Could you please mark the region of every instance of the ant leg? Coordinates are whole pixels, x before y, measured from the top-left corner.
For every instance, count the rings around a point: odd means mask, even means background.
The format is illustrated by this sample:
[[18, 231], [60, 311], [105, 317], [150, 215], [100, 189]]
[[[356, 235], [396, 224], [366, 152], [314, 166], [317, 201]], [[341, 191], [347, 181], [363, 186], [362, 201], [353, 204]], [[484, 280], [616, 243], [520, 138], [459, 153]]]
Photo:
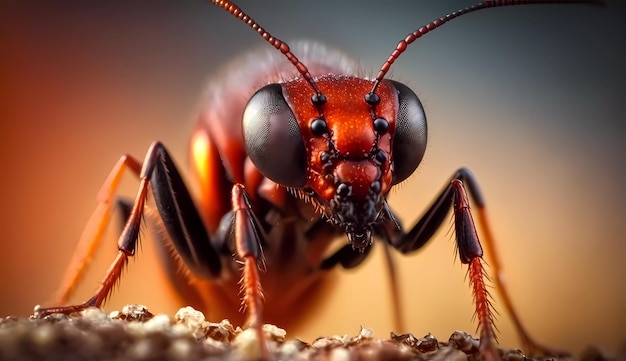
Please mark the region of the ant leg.
[[491, 228], [488, 219], [486, 208], [484, 204], [477, 207], [477, 217], [484, 235], [482, 242], [487, 250], [487, 256], [489, 260], [489, 264], [495, 274], [494, 281], [496, 289], [498, 290], [505, 308], [510, 316], [522, 344], [522, 348], [530, 355], [544, 355], [556, 357], [565, 357], [570, 356], [569, 352], [540, 344], [532, 338], [522, 323], [521, 319], [515, 309], [510, 295], [506, 286], [502, 263], [499, 257]]
[[247, 326], [256, 330], [261, 349], [261, 355], [266, 356], [268, 355], [267, 345], [262, 330], [263, 323], [261, 318], [263, 297], [259, 274], [259, 269], [265, 267], [260, 239], [258, 222], [251, 208], [251, 203], [244, 186], [240, 184], [235, 184], [232, 189], [231, 195], [232, 199], [232, 207], [234, 215], [234, 236], [237, 255], [242, 262], [241, 292], [243, 296], [242, 305], [247, 311], [248, 315], [247, 320]]
[[493, 237], [487, 221], [485, 206], [485, 202], [477, 182], [471, 172], [464, 168], [460, 168], [453, 176], [451, 180], [424, 215], [408, 233], [404, 232], [390, 211], [385, 222], [381, 227], [381, 232], [391, 245], [403, 253], [409, 253], [420, 248], [431, 239], [436, 230], [440, 227], [449, 212], [450, 208], [454, 208], [457, 246], [462, 263], [469, 265], [469, 277], [472, 284], [476, 305], [476, 310], [481, 330], [481, 352], [497, 355], [494, 345], [495, 337], [491, 306], [484, 280], [485, 278], [482, 262], [482, 248], [476, 232], [475, 224], [469, 209], [469, 204], [467, 200], [466, 187], [478, 209], [478, 219], [485, 233], [484, 244], [488, 249], [496, 275], [495, 285], [501, 296], [507, 310], [511, 316], [526, 352], [530, 354], [539, 353], [554, 355], [562, 355], [567, 353], [541, 346], [534, 342], [522, 325], [519, 317], [513, 306], [511, 298], [505, 285], [500, 261], [495, 251]]
[[[151, 186], [158, 211], [174, 247], [178, 255], [190, 270], [196, 275], [206, 278], [214, 278], [220, 275], [221, 267], [219, 256], [212, 243], [202, 222], [201, 218], [181, 177], [171, 158], [161, 143], [155, 142], [150, 147], [140, 171], [140, 185], [127, 221], [118, 240], [118, 254], [107, 271], [101, 283], [94, 296], [84, 303], [79, 305], [45, 308], [41, 308], [36, 311], [36, 316], [41, 317], [54, 313], [73, 313], [92, 306], [100, 307], [110, 294], [113, 287], [119, 280], [123, 269], [129, 257], [134, 256], [139, 236], [140, 228], [149, 186]], [[113, 178], [119, 177], [120, 172], [112, 172]], [[103, 225], [107, 222], [101, 221]]]
[[125, 169], [130, 169], [135, 175], [139, 176], [141, 169], [141, 163], [129, 155], [123, 155], [114, 166], [97, 195], [98, 204], [88, 221], [81, 235], [78, 243], [60, 286], [57, 291], [55, 299], [55, 304], [65, 304], [77, 286], [92, 258], [95, 251], [98, 247], [105, 229], [109, 221], [111, 213], [112, 200]]
[[[114, 260], [106, 272], [104, 277], [94, 296], [82, 304], [56, 307], [42, 308], [35, 309], [35, 317], [44, 317], [51, 314], [58, 313], [63, 313], [68, 314], [81, 311], [90, 307], [100, 307], [109, 295], [113, 286], [120, 279], [122, 270], [129, 257], [134, 255], [139, 233], [141, 214], [147, 195], [147, 179], [142, 178], [138, 192], [129, 218], [118, 241], [118, 253]], [[94, 222], [98, 227], [94, 235], [94, 240], [88, 256], [89, 259], [93, 253], [95, 246], [101, 238], [101, 234], [110, 217], [110, 198], [106, 202], [100, 203], [99, 208], [102, 207], [106, 214]], [[84, 257], [83, 261], [80, 265], [81, 267], [73, 278], [74, 283], [68, 284], [73, 288], [83, 272], [88, 262]], [[75, 257], [82, 253], [84, 240], [81, 236], [81, 240], [77, 251]], [[110, 173], [119, 180], [120, 172], [114, 172]], [[99, 215], [98, 208], [92, 217]], [[91, 219], [90, 221], [86, 229], [90, 229], [91, 225]], [[67, 272], [70, 277], [72, 272]], [[108, 194], [109, 198], [113, 192]], [[134, 163], [139, 164], [135, 159]], [[140, 171], [143, 173], [143, 166]], [[136, 212], [138, 208], [140, 212]], [[122, 161], [123, 157], [118, 164]]]
[[470, 210], [468, 197], [463, 182], [458, 179], [453, 179], [451, 183], [453, 191], [453, 207], [455, 223], [455, 230], [459, 255], [462, 263], [469, 264], [468, 274], [474, 297], [477, 317], [480, 331], [480, 338], [479, 351], [484, 355], [486, 360], [499, 360], [500, 358], [493, 342], [496, 341], [495, 329], [493, 317], [493, 308], [485, 282], [488, 277], [482, 263], [482, 257], [483, 253], [476, 229]]
[[[450, 182], [425, 214], [409, 232], [405, 233], [391, 212], [387, 209], [387, 216], [381, 230], [386, 237], [389, 244], [403, 253], [409, 253], [420, 248], [430, 240], [435, 232], [439, 228], [449, 212], [450, 208], [454, 209], [457, 248], [462, 263], [469, 264], [469, 277], [474, 296], [477, 317], [479, 322], [480, 336], [480, 353], [488, 360], [500, 360], [499, 355], [495, 347], [495, 335], [493, 321], [493, 311], [485, 282], [485, 273], [482, 263], [482, 250], [471, 214], [463, 180], [474, 179], [468, 169], [459, 169]], [[484, 204], [476, 182], [469, 181], [468, 186], [475, 201], [480, 204]]]

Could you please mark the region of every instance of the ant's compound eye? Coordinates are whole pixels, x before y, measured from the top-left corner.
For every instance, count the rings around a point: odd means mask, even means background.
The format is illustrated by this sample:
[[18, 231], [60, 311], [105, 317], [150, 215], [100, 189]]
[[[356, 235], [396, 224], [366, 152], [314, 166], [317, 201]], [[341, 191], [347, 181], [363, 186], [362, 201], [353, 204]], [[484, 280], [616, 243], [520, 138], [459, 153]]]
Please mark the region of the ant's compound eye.
[[246, 106], [243, 117], [243, 132], [247, 155], [264, 176], [283, 186], [299, 188], [305, 185], [307, 167], [305, 146], [298, 123], [292, 111], [284, 98], [280, 84], [270, 84], [257, 91], [251, 98]]
[[398, 93], [398, 110], [393, 144], [392, 157], [394, 167], [392, 183], [397, 184], [409, 177], [415, 170], [418, 166], [423, 158], [425, 152], [427, 140], [427, 124], [424, 110], [416, 94], [409, 88], [405, 85], [396, 81], [389, 80], [396, 89]]

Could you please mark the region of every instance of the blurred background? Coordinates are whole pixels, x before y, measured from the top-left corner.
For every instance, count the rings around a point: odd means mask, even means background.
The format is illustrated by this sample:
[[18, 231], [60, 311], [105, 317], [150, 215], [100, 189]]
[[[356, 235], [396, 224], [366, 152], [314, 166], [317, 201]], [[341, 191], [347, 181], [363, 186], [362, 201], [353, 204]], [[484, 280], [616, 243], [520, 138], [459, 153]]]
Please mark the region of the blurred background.
[[[392, 193], [391, 204], [408, 229], [419, 217], [455, 170], [464, 165], [473, 170], [483, 189], [513, 299], [524, 322], [538, 341], [578, 352], [591, 343], [612, 354], [626, 342], [626, 286], [625, 190], [626, 142], [621, 113], [626, 93], [626, 57], [623, 53], [626, 9], [611, 2], [604, 8], [573, 5], [525, 6], [486, 10], [460, 18], [417, 41], [392, 67], [391, 78], [405, 82], [420, 96], [427, 113], [430, 134], [426, 157], [416, 174]], [[84, 225], [96, 205], [95, 196], [114, 163], [126, 152], [142, 160], [151, 141], [159, 139], [167, 145], [182, 169], [186, 169], [188, 138], [203, 103], [202, 92], [216, 68], [250, 49], [268, 46], [251, 30], [221, 10], [199, 1], [121, 1], [63, 2], [5, 1], [0, 4], [0, 231], [0, 315], [28, 316], [36, 304], [49, 305]], [[400, 39], [423, 24], [466, 5], [472, 1], [418, 2], [240, 2], [243, 8], [274, 35], [282, 39], [314, 39], [345, 50], [361, 62], [365, 74], [374, 75]], [[429, 332], [444, 340], [456, 329], [474, 331], [472, 296], [465, 277], [466, 270], [454, 256], [455, 245], [447, 224], [424, 249], [407, 257], [397, 256], [409, 331], [420, 337]], [[357, 270], [336, 272], [337, 284], [314, 311], [305, 326], [288, 330], [288, 335], [310, 341], [319, 335], [356, 334], [360, 325], [374, 329], [377, 336], [386, 337], [392, 328], [389, 293], [379, 249]], [[106, 308], [111, 311], [127, 303], [143, 303], [154, 312], [174, 313], [181, 303], [170, 295], [151, 242], [145, 242]], [[117, 250], [113, 226], [72, 302], [81, 302], [91, 296]], [[510, 321], [494, 292], [500, 343], [510, 347], [520, 346]], [[128, 174], [119, 194], [133, 196], [138, 183]]]

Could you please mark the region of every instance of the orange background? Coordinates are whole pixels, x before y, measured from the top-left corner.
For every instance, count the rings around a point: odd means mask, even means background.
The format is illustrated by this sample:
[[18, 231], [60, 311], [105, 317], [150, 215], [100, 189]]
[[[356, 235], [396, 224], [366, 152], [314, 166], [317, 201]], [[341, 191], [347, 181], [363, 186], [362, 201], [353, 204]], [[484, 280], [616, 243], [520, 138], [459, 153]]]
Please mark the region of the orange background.
[[[576, 351], [592, 343], [613, 354], [626, 339], [626, 286], [626, 238], [623, 231], [626, 197], [623, 185], [626, 167], [622, 107], [625, 92], [624, 55], [617, 53], [625, 9], [561, 5], [489, 10], [464, 17], [415, 42], [392, 68], [392, 78], [408, 83], [422, 99], [429, 122], [430, 137], [426, 157], [416, 174], [392, 193], [391, 204], [408, 228], [417, 219], [451, 175], [461, 165], [472, 169], [483, 187], [513, 298], [528, 328], [542, 342]], [[95, 195], [112, 166], [124, 152], [141, 159], [154, 139], [164, 141], [184, 170], [188, 138], [202, 101], [201, 95], [210, 74], [238, 53], [266, 45], [252, 31], [216, 8], [200, 2], [154, 1], [146, 4], [102, 1], [83, 5], [5, 5], [0, 20], [0, 170], [0, 230], [0, 315], [29, 315], [34, 305], [51, 300], [82, 228], [95, 206]], [[411, 30], [467, 3], [439, 4], [371, 3], [358, 8], [318, 1], [271, 6], [244, 3], [240, 4], [272, 33], [286, 40], [300, 38], [320, 40], [345, 50], [359, 59], [368, 75], [375, 72], [401, 37]], [[443, 340], [456, 329], [474, 330], [472, 301], [463, 266], [453, 258], [454, 244], [446, 224], [429, 245], [415, 255], [397, 257], [409, 330], [420, 337], [430, 331]], [[338, 284], [316, 309], [306, 328], [287, 330], [289, 335], [310, 341], [319, 334], [355, 334], [361, 324], [372, 329], [384, 338], [391, 328], [391, 311], [379, 250], [365, 264], [352, 272], [337, 271]], [[143, 246], [107, 307], [110, 311], [130, 302], [147, 304], [153, 311], [172, 313], [180, 305], [169, 297], [150, 241]], [[115, 236], [107, 237], [73, 302], [89, 298], [115, 253]], [[519, 346], [509, 319], [495, 297], [501, 344]], [[133, 195], [138, 184], [129, 175], [120, 194]]]

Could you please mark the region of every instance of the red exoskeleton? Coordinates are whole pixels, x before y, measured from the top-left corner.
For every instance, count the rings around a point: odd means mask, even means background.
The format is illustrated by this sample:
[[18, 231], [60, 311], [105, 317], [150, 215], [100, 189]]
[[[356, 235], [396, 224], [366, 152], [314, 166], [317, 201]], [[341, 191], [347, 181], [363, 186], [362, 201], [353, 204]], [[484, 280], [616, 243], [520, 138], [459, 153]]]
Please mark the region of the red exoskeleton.
[[[141, 179], [136, 198], [125, 214], [127, 222], [118, 241], [119, 252], [95, 295], [84, 304], [40, 309], [39, 316], [57, 312], [69, 313], [91, 306], [101, 306], [118, 280], [127, 261], [135, 253], [148, 194], [151, 189], [160, 220], [164, 265], [175, 286], [192, 303], [209, 307], [219, 302], [236, 311], [242, 295], [247, 314], [247, 326], [258, 330], [262, 345], [261, 323], [280, 319], [284, 307], [308, 296], [309, 291], [326, 270], [339, 266], [348, 269], [359, 265], [370, 252], [374, 239], [405, 254], [421, 249], [453, 210], [459, 258], [468, 266], [480, 329], [481, 350], [487, 358], [497, 359], [493, 320], [482, 260], [483, 252], [469, 206], [470, 197], [476, 206], [476, 217], [483, 227], [482, 244], [494, 249], [485, 211], [485, 202], [474, 177], [465, 167], [456, 171], [420, 220], [405, 231], [386, 201], [391, 189], [414, 173], [425, 154], [428, 127], [422, 105], [413, 91], [401, 83], [385, 78], [392, 64], [412, 41], [460, 15], [489, 7], [551, 1], [495, 1], [482, 3], [449, 14], [416, 30], [401, 41], [373, 80], [359, 77], [359, 68], [342, 54], [311, 43], [296, 43], [292, 51], [285, 43], [273, 37], [232, 3], [213, 1], [258, 31], [276, 49], [252, 56], [241, 62], [218, 85], [207, 90], [211, 103], [201, 115], [190, 144], [193, 172], [201, 189], [198, 202], [194, 202], [165, 147], [159, 142], [152, 143], [143, 162], [127, 155], [121, 158], [102, 187], [107, 195], [94, 214], [61, 289], [59, 302], [64, 303], [77, 283], [111, 213], [115, 189], [124, 169], [129, 169]], [[551, 352], [534, 342], [522, 326], [502, 280], [499, 260], [493, 256], [494, 281], [527, 350]], [[336, 251], [330, 248], [333, 239], [346, 234], [348, 242]], [[182, 263], [186, 272], [178, 272]]]

